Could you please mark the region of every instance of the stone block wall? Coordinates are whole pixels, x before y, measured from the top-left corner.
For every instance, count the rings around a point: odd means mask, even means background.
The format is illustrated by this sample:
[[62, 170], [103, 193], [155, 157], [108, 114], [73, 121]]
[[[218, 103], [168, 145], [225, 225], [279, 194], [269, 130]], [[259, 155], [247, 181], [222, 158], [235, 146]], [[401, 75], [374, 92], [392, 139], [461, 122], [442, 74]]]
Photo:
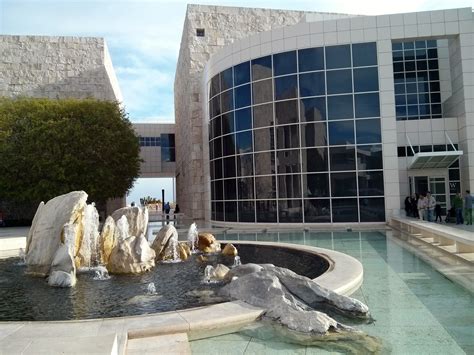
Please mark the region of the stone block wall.
[[21, 36], [1, 35], [0, 40], [0, 96], [12, 97], [21, 96], [53, 98], [96, 98], [102, 100], [115, 100], [122, 101], [122, 97], [104, 38], [81, 37]]

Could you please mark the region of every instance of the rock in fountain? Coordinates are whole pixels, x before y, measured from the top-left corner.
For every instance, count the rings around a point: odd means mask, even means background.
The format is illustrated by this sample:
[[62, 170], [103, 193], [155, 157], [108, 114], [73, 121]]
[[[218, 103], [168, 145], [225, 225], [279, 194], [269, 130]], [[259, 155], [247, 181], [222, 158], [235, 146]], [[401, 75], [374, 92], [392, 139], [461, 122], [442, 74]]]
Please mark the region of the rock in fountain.
[[204, 282], [210, 283], [211, 282], [218, 282], [222, 281], [226, 279], [226, 276], [229, 272], [229, 268], [226, 266], [222, 264], [217, 264], [215, 268], [211, 265], [207, 265], [204, 272]]
[[116, 229], [116, 225], [114, 219], [110, 216], [108, 216], [104, 224], [99, 240], [100, 258], [100, 262], [105, 265], [108, 264], [111, 252], [117, 243], [117, 237], [115, 234]]
[[127, 207], [121, 208], [112, 213], [112, 217], [116, 223], [125, 215], [129, 228], [128, 232], [128, 236], [134, 236], [147, 235], [148, 219], [148, 209], [145, 207], [143, 208], [136, 206], [132, 207]]
[[178, 233], [175, 227], [171, 225], [167, 225], [161, 228], [151, 246], [151, 248], [155, 251], [156, 255], [156, 261], [162, 261], [171, 260], [175, 259], [176, 253], [179, 255]]
[[316, 309], [329, 308], [348, 316], [355, 316], [361, 318], [369, 318], [368, 307], [356, 299], [342, 296], [320, 286], [310, 279], [296, 274], [290, 270], [270, 265], [245, 264], [230, 270], [225, 279], [233, 279], [230, 283], [221, 289], [220, 295], [234, 299], [239, 299], [252, 305], [266, 309], [265, 316], [276, 321], [292, 330], [320, 336], [326, 335], [331, 331], [355, 331], [354, 329], [339, 322]]
[[137, 236], [139, 237], [131, 236], [117, 244], [112, 251], [107, 266], [108, 271], [113, 274], [121, 274], [140, 273], [148, 271], [155, 266], [155, 251], [151, 248], [143, 235]]
[[206, 254], [209, 253], [216, 253], [221, 251], [221, 247], [220, 244], [211, 233], [199, 233], [198, 238], [198, 246], [199, 250]]
[[222, 254], [228, 256], [232, 256], [234, 257], [238, 255], [238, 251], [236, 247], [233, 244], [229, 243], [230, 244], [226, 244], [226, 245], [222, 251]]
[[190, 247], [191, 253], [194, 253], [197, 247], [198, 247], [197, 242], [198, 244], [198, 231], [196, 223], [193, 222], [190, 226], [188, 231], [187, 238], [188, 242]]

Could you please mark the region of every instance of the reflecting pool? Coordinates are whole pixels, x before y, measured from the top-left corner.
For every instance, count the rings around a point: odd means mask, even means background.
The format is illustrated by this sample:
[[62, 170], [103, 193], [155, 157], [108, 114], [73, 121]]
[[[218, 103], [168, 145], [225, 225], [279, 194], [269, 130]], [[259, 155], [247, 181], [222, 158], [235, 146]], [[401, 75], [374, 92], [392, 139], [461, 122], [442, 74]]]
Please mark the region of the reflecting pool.
[[[348, 254], [358, 259], [364, 265], [364, 281], [362, 287], [352, 296], [367, 304], [376, 322], [371, 324], [359, 324], [354, 326], [368, 334], [382, 338], [386, 344], [387, 352], [398, 354], [474, 354], [474, 294], [448, 279], [420, 258], [404, 248], [403, 242], [389, 231], [350, 232], [293, 231], [292, 232], [244, 233], [233, 233], [215, 234], [220, 240], [248, 240], [269, 241], [302, 244], [335, 250]], [[285, 342], [266, 327], [191, 342], [192, 353], [221, 354], [273, 354], [278, 353], [307, 354], [323, 354], [341, 351], [336, 348], [305, 346]]]

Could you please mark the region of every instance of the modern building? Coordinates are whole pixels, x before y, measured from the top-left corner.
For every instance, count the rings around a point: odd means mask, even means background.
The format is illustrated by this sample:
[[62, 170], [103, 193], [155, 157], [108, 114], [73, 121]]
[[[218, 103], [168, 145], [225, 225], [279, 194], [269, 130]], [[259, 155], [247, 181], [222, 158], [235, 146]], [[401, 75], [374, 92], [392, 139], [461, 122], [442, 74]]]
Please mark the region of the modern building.
[[415, 192], [423, 193], [430, 190], [443, 207], [449, 207], [452, 195], [462, 190], [474, 188], [474, 50], [472, 9], [468, 8], [375, 16], [365, 16], [212, 6], [188, 5], [175, 81], [177, 194], [181, 209], [189, 216], [218, 222], [265, 223], [313, 223], [382, 222], [399, 213], [405, 197]]

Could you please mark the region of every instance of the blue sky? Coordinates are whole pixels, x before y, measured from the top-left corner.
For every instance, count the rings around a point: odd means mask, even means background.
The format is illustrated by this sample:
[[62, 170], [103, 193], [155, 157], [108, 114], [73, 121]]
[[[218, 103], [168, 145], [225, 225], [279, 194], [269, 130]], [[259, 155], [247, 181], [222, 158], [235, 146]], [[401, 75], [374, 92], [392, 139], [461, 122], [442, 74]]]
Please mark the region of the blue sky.
[[[0, 0], [0, 34], [45, 35], [88, 36], [100, 36], [106, 39], [124, 99], [124, 104], [132, 122], [174, 122], [173, 83], [187, 3], [287, 9], [372, 15], [386, 13], [395, 13], [472, 6], [472, 0], [378, 0], [293, 0], [289, 1], [277, 0], [247, 0], [233, 1], [229, 0], [211, 1], [126, 0]], [[167, 200], [172, 200], [173, 191], [171, 179], [139, 179], [127, 198], [129, 203], [147, 195], [161, 198], [161, 188], [166, 189]]]
[[[0, 0], [0, 33], [5, 34], [93, 36], [100, 36], [106, 39], [124, 99], [124, 104], [133, 122], [174, 122], [173, 83], [187, 1], [150, 0]], [[393, 13], [447, 8], [472, 6], [472, 0], [430, 0], [426, 1], [414, 0], [381, 1], [365, 0], [333, 0], [329, 1], [301, 0], [286, 1], [278, 0], [243, 0], [237, 1], [221, 0], [219, 1], [188, 1], [191, 3], [272, 8], [365, 14]]]

